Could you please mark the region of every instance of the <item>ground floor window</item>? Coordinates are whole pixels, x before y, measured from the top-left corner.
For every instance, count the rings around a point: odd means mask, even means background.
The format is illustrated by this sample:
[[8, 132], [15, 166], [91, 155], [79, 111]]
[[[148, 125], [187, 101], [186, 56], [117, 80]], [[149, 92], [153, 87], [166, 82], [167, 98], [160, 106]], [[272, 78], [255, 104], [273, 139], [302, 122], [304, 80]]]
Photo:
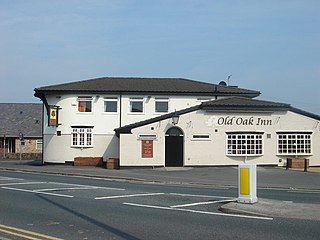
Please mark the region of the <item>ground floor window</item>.
[[43, 146], [43, 140], [41, 139], [37, 139], [36, 142], [36, 149], [42, 150]]
[[282, 132], [284, 133], [279, 133], [277, 134], [278, 138], [278, 154], [289, 155], [302, 155], [311, 154], [311, 133], [288, 133]]
[[72, 146], [75, 147], [91, 147], [93, 146], [92, 129], [93, 128], [73, 128], [72, 131]]
[[263, 153], [263, 133], [240, 133], [236, 132], [238, 133], [228, 133], [227, 136], [227, 155], [240, 156], [249, 156], [262, 155]]

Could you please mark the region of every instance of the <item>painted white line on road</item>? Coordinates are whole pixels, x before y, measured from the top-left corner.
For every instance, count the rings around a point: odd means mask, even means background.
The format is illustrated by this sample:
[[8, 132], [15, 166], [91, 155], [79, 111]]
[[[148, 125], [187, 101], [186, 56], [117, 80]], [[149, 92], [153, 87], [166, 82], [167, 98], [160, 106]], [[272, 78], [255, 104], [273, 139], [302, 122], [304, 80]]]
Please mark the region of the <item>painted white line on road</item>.
[[23, 180], [25, 179], [16, 178], [4, 177], [0, 177], [0, 181], [4, 181], [17, 180]]
[[95, 198], [96, 200], [107, 199], [125, 198], [136, 197], [145, 196], [149, 196], [162, 195], [165, 193], [143, 193], [141, 194], [137, 194], [125, 195], [111, 196], [101, 197], [97, 197]]
[[20, 182], [18, 183], [10, 183], [0, 184], [0, 186], [4, 186], [17, 185], [23, 185], [38, 184], [43, 184], [47, 182]]
[[47, 191], [53, 191], [68, 190], [89, 190], [96, 189], [98, 188], [88, 187], [78, 187], [70, 188], [72, 187], [67, 188], [68, 187], [64, 188], [53, 188], [41, 189], [37, 189], [33, 191], [38, 191], [42, 192]]
[[111, 190], [124, 191], [127, 189], [119, 188], [108, 187], [92, 186], [88, 185], [72, 184], [65, 183], [55, 182], [46, 182], [49, 184], [56, 184], [60, 185], [73, 186], [82, 187], [86, 187], [94, 189], [102, 189]]
[[72, 198], [75, 196], [68, 195], [58, 194], [43, 192], [41, 192], [33, 190], [21, 189], [15, 188], [5, 187], [1, 187], [4, 189], [17, 191], [26, 192], [32, 193], [39, 194], [49, 195], [63, 197]]
[[221, 216], [230, 217], [244, 218], [251, 219], [264, 220], [268, 220], [270, 221], [274, 219], [272, 218], [267, 217], [263, 217], [244, 215], [228, 214], [211, 212], [201, 211], [187, 209], [175, 208], [159, 206], [147, 205], [138, 204], [134, 203], [130, 203], [124, 202], [123, 204], [125, 205], [139, 207], [148, 208], [165, 210], [178, 211], [182, 211], [186, 212], [202, 214], [211, 215]]
[[293, 193], [299, 193], [314, 194], [320, 194], [320, 191], [307, 191], [295, 190], [291, 190], [286, 192]]
[[211, 198], [230, 199], [230, 197], [217, 196], [209, 195], [200, 195], [186, 194], [174, 193], [170, 193], [170, 195], [182, 196], [191, 197], [196, 197]]
[[222, 200], [214, 201], [200, 202], [187, 204], [179, 205], [170, 206], [171, 208], [175, 208], [188, 207], [192, 206], [205, 205], [218, 203], [231, 202], [235, 201], [237, 199], [232, 199], [228, 200]]

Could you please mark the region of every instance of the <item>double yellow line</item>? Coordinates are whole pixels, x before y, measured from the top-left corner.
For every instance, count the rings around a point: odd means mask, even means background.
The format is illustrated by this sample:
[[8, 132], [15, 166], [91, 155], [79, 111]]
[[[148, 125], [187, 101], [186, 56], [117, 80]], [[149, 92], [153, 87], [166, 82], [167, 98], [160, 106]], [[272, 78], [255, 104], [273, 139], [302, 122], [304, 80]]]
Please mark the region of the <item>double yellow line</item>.
[[19, 237], [26, 239], [35, 240], [63, 240], [63, 239], [50, 236], [34, 232], [22, 229], [9, 226], [0, 224], [0, 232], [10, 235], [16, 236]]

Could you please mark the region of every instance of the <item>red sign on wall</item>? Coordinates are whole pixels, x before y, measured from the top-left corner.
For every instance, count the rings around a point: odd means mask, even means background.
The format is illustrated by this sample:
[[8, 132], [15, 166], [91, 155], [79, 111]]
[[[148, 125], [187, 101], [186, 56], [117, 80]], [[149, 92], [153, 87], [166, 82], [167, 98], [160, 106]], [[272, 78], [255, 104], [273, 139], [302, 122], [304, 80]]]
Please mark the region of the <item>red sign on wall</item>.
[[49, 110], [49, 118], [48, 125], [51, 126], [58, 126], [58, 107], [50, 107]]
[[142, 147], [142, 158], [153, 158], [153, 140], [143, 140], [141, 141]]

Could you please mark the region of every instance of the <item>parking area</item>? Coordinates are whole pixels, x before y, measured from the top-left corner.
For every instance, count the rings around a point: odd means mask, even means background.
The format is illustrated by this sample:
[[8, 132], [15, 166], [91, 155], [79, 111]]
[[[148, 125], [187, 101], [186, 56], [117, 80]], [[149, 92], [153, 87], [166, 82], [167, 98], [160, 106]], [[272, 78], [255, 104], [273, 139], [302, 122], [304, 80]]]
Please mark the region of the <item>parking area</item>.
[[125, 205], [134, 208], [144, 208], [168, 211], [179, 211], [188, 212], [192, 214], [218, 215], [228, 217], [251, 218], [266, 220], [273, 220], [270, 218], [252, 216], [228, 214], [223, 213], [218, 210], [220, 205], [237, 200], [226, 196], [206, 195], [170, 192], [139, 192], [129, 189], [109, 187], [104, 187], [89, 185], [82, 185], [58, 182], [42, 181], [29, 181], [19, 178], [0, 177], [0, 189], [8, 191], [15, 191], [33, 194], [49, 195], [53, 197], [74, 199], [75, 198], [85, 198], [91, 201], [103, 201], [105, 202], [112, 201], [113, 203]]

